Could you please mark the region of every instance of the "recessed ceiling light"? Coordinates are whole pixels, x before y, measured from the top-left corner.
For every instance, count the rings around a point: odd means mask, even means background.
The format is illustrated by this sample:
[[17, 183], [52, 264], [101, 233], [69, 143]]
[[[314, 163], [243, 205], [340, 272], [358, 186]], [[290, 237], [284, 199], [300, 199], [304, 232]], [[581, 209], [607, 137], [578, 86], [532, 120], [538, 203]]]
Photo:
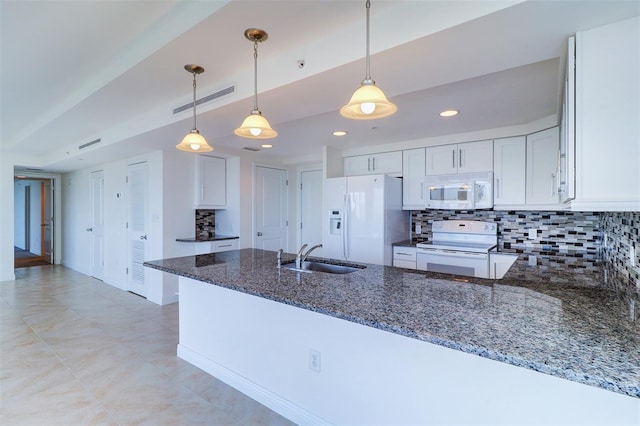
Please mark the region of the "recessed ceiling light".
[[457, 115], [460, 112], [457, 110], [445, 110], [440, 113], [440, 116], [445, 117], [449, 117]]
[[274, 146], [271, 144], [261, 144], [261, 147], [264, 148], [271, 148]]
[[344, 136], [348, 134], [348, 132], [347, 131], [339, 130], [338, 131], [334, 131], [333, 134], [335, 136]]

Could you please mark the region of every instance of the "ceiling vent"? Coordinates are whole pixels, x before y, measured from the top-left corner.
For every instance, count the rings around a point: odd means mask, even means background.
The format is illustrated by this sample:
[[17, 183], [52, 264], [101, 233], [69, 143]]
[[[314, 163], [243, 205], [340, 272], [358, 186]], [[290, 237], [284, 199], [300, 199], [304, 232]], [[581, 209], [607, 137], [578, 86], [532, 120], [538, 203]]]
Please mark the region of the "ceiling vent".
[[101, 142], [101, 139], [99, 138], [97, 139], [92, 141], [81, 145], [77, 148], [80, 150], [96, 144]]
[[248, 146], [244, 146], [246, 147], [243, 147], [243, 149], [249, 151], [253, 152], [257, 152], [261, 150], [258, 148]]
[[[196, 106], [230, 95], [235, 93], [235, 84], [226, 88], [196, 100]], [[174, 115], [186, 110], [193, 108], [193, 101], [178, 107], [173, 110]]]

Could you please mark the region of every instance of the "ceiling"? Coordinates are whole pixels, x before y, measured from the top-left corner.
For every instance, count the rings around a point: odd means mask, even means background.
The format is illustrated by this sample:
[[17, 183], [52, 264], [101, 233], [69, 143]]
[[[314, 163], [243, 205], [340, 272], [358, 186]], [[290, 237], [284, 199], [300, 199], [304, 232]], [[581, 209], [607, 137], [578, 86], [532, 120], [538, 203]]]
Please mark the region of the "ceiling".
[[[174, 114], [173, 109], [192, 101], [192, 77], [182, 66], [196, 62], [207, 70], [198, 77], [198, 99], [232, 85], [235, 93], [198, 106], [198, 128], [217, 152], [232, 154], [245, 147], [259, 148], [260, 142], [234, 136], [233, 131], [253, 107], [253, 45], [242, 36], [246, 27], [264, 28], [270, 36], [259, 48], [258, 75], [259, 107], [280, 135], [271, 141], [275, 145], [254, 155], [283, 162], [319, 160], [324, 145], [351, 148], [524, 124], [559, 113], [567, 37], [581, 31], [640, 14], [640, 3], [635, 0], [502, 1], [374, 0], [371, 7], [371, 75], [399, 109], [393, 117], [368, 121], [344, 120], [338, 113], [364, 77], [365, 29], [364, 1], [337, 0], [123, 1], [90, 0], [70, 1], [46, 1], [0, 0], [0, 102], [0, 151], [15, 156], [17, 165], [53, 171], [70, 171], [159, 149], [172, 149], [192, 127], [192, 110]], [[448, 107], [461, 110], [455, 118], [443, 119], [437, 114]], [[350, 133], [340, 139], [330, 134], [339, 128]], [[100, 142], [82, 150], [78, 147], [99, 138]]]

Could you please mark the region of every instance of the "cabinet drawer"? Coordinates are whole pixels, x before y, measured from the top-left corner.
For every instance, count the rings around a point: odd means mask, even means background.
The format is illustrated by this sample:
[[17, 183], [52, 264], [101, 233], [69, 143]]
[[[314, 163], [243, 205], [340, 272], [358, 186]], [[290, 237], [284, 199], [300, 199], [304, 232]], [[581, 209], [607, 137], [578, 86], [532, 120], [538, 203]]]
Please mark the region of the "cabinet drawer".
[[216, 252], [220, 252], [232, 250], [236, 250], [238, 247], [238, 241], [239, 240], [236, 239], [232, 240], [223, 240], [214, 242], [214, 251]]
[[412, 247], [404, 247], [398, 246], [394, 247], [393, 256], [395, 266], [396, 260], [403, 261], [416, 262], [416, 249]]

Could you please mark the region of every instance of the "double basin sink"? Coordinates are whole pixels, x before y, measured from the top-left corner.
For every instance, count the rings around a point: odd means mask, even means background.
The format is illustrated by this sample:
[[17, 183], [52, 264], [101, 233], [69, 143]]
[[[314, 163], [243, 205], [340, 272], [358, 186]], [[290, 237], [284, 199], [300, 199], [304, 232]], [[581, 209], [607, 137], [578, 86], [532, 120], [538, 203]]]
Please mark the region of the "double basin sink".
[[366, 268], [365, 266], [354, 264], [337, 264], [325, 262], [318, 260], [311, 261], [304, 261], [298, 268], [295, 262], [283, 263], [280, 267], [300, 272], [306, 272], [310, 273], [315, 272], [321, 272], [333, 274], [348, 274]]

